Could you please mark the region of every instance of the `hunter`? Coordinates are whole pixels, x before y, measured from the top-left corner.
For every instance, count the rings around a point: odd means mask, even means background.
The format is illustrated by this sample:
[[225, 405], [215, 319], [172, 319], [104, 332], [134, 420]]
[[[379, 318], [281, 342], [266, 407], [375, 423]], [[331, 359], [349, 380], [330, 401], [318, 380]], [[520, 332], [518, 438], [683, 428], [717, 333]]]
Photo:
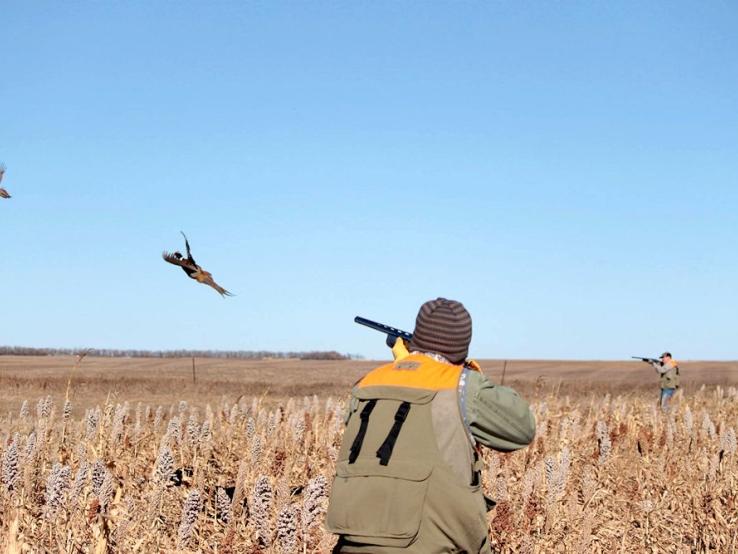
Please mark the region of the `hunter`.
[[678, 364], [672, 357], [671, 352], [665, 352], [660, 356], [659, 361], [650, 362], [660, 376], [660, 385], [661, 387], [659, 403], [662, 410], [668, 410], [671, 398], [679, 387], [679, 368]]
[[460, 302], [439, 298], [422, 304], [417, 316], [414, 332], [408, 346], [399, 338], [392, 349], [395, 361], [374, 369], [357, 382], [352, 391], [342, 446], [339, 453], [326, 521], [327, 530], [340, 536], [333, 553], [491, 553], [487, 517], [488, 506], [494, 505], [482, 493], [480, 445], [502, 452], [514, 451], [531, 443], [535, 434], [534, 417], [527, 403], [512, 389], [495, 385], [484, 376], [476, 362], [467, 358], [472, 332], [471, 316]]

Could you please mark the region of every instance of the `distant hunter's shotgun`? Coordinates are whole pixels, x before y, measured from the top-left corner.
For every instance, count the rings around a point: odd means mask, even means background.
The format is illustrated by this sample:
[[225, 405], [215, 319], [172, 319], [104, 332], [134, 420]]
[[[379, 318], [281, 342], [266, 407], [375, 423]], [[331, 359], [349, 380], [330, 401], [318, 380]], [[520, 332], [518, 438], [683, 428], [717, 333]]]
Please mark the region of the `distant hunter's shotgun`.
[[407, 345], [412, 338], [412, 334], [402, 330], [380, 323], [375, 322], [359, 316], [354, 317], [354, 322], [363, 325], [387, 335], [386, 343], [391, 349], [394, 345], [397, 338], [402, 338]]
[[643, 357], [635, 356], [631, 356], [631, 358], [640, 360], [647, 363], [659, 363], [662, 361], [661, 360], [654, 358]]

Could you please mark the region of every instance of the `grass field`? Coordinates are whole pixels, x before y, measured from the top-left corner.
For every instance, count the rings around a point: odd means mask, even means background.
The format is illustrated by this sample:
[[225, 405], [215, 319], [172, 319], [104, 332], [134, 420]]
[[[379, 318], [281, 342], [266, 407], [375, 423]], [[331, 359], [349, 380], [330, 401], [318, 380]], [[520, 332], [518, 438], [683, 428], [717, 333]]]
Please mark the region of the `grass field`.
[[[0, 357], [0, 552], [329, 552], [334, 538], [322, 531], [321, 522], [342, 431], [343, 402], [352, 383], [377, 362], [197, 359], [194, 383], [191, 360], [86, 358], [76, 367], [72, 357]], [[499, 502], [488, 516], [494, 548], [506, 552], [738, 552], [738, 463], [735, 428], [738, 417], [738, 363], [696, 362], [682, 364], [683, 387], [667, 415], [655, 408], [658, 386], [655, 372], [639, 362], [582, 362], [516, 361], [508, 362], [504, 379], [532, 402], [538, 425], [537, 439], [529, 448], [507, 455], [485, 452], [484, 489]], [[503, 361], [481, 362], [491, 379], [500, 382]]]
[[[202, 407], [207, 403], [219, 402], [224, 395], [232, 400], [241, 395], [274, 398], [311, 395], [344, 397], [359, 377], [379, 363], [374, 361], [230, 360], [210, 358], [195, 360], [197, 382], [193, 382], [192, 359], [85, 358], [80, 367], [74, 371], [74, 357], [46, 357], [0, 356], [0, 414], [16, 410], [23, 400], [31, 400], [41, 395], [50, 395], [57, 400], [64, 395], [71, 375], [70, 397], [76, 412], [103, 402], [109, 394], [132, 403], [175, 403], [183, 399]], [[534, 361], [516, 360], [507, 362], [505, 384], [516, 388], [526, 394], [554, 392], [579, 396], [591, 394], [641, 394], [652, 397], [658, 394], [658, 380], [654, 371], [642, 362], [562, 361]], [[690, 390], [703, 385], [738, 385], [738, 362], [687, 362], [681, 364], [682, 381], [685, 389]], [[481, 364], [488, 376], [498, 384], [501, 380], [504, 362], [499, 360], [482, 360]]]

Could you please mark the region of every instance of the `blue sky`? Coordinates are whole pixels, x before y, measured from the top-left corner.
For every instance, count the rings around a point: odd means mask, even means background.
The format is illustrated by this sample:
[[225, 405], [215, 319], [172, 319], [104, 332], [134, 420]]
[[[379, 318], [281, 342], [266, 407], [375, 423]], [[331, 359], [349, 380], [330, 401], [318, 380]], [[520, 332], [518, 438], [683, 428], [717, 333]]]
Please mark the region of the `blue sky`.
[[[304, 350], [331, 349], [374, 357], [387, 357], [382, 337], [351, 322], [357, 314], [411, 330], [419, 304], [440, 295], [464, 301], [474, 320], [473, 357], [622, 359], [671, 349], [679, 359], [736, 359], [738, 176], [738, 7], [732, 2], [428, 2], [43, 3], [5, 1], [0, 6], [0, 159], [9, 167], [3, 184], [15, 197], [0, 204], [0, 345]], [[188, 234], [196, 260], [237, 296], [225, 300], [160, 260], [160, 250], [181, 248], [180, 228]]]

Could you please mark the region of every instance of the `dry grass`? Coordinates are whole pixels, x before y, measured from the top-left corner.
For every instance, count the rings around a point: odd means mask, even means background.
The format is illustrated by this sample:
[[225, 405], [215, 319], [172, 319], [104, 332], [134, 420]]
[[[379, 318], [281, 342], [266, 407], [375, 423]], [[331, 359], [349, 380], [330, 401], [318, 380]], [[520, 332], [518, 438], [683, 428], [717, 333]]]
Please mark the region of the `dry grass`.
[[597, 401], [584, 402], [550, 397], [536, 403], [538, 437], [529, 449], [507, 456], [487, 452], [486, 486], [500, 502], [490, 516], [492, 541], [504, 552], [738, 552], [738, 505], [735, 421], [738, 416], [738, 389], [705, 388], [686, 398], [679, 392], [669, 413], [662, 413], [653, 401], [635, 397], [606, 397]]
[[[65, 406], [64, 395], [73, 359], [0, 359], [3, 410], [0, 425], [0, 552], [329, 552], [333, 539], [320, 525], [342, 429], [342, 402], [328, 396], [294, 396], [302, 388], [344, 396], [351, 384], [372, 362], [199, 361], [198, 382], [193, 385], [190, 365], [159, 360], [86, 360], [71, 380], [70, 404]], [[619, 364], [620, 375], [640, 378], [634, 383], [609, 383], [619, 394], [605, 395], [604, 363], [582, 363], [572, 377], [564, 369], [578, 364], [559, 365], [558, 375], [553, 375], [553, 362], [518, 362], [508, 366], [506, 382], [518, 382], [534, 404], [539, 430], [533, 446], [509, 456], [486, 452], [485, 488], [499, 503], [490, 514], [490, 533], [497, 550], [509, 552], [738, 552], [738, 463], [735, 428], [738, 412], [738, 390], [731, 386], [686, 387], [666, 415], [657, 410], [655, 377], [636, 364]], [[539, 364], [549, 364], [547, 380], [535, 379]], [[725, 365], [713, 366], [712, 379], [731, 370]], [[492, 376], [499, 376], [499, 364], [488, 362]]]
[[[117, 395], [133, 404], [172, 404], [184, 399], [201, 408], [207, 403], [216, 404], [224, 395], [233, 399], [241, 395], [280, 398], [310, 395], [345, 397], [354, 382], [378, 363], [373, 361], [230, 360], [216, 359], [197, 359], [196, 364], [197, 382], [193, 384], [191, 359], [138, 359], [86, 357], [79, 371], [72, 372], [71, 393], [75, 415], [80, 415], [86, 407], [104, 403], [109, 394]], [[654, 370], [639, 362], [563, 361], [535, 361], [515, 360], [507, 364], [505, 384], [513, 386], [527, 396], [549, 394], [574, 396], [610, 394], [657, 394], [657, 380]], [[0, 414], [16, 411], [23, 400], [50, 394], [57, 402], [62, 401], [75, 359], [69, 356], [30, 357], [0, 356]], [[702, 385], [738, 385], [738, 362], [691, 362], [682, 364], [682, 380], [686, 391], [692, 391]], [[487, 373], [496, 383], [500, 381], [503, 364], [501, 360], [480, 360]]]

